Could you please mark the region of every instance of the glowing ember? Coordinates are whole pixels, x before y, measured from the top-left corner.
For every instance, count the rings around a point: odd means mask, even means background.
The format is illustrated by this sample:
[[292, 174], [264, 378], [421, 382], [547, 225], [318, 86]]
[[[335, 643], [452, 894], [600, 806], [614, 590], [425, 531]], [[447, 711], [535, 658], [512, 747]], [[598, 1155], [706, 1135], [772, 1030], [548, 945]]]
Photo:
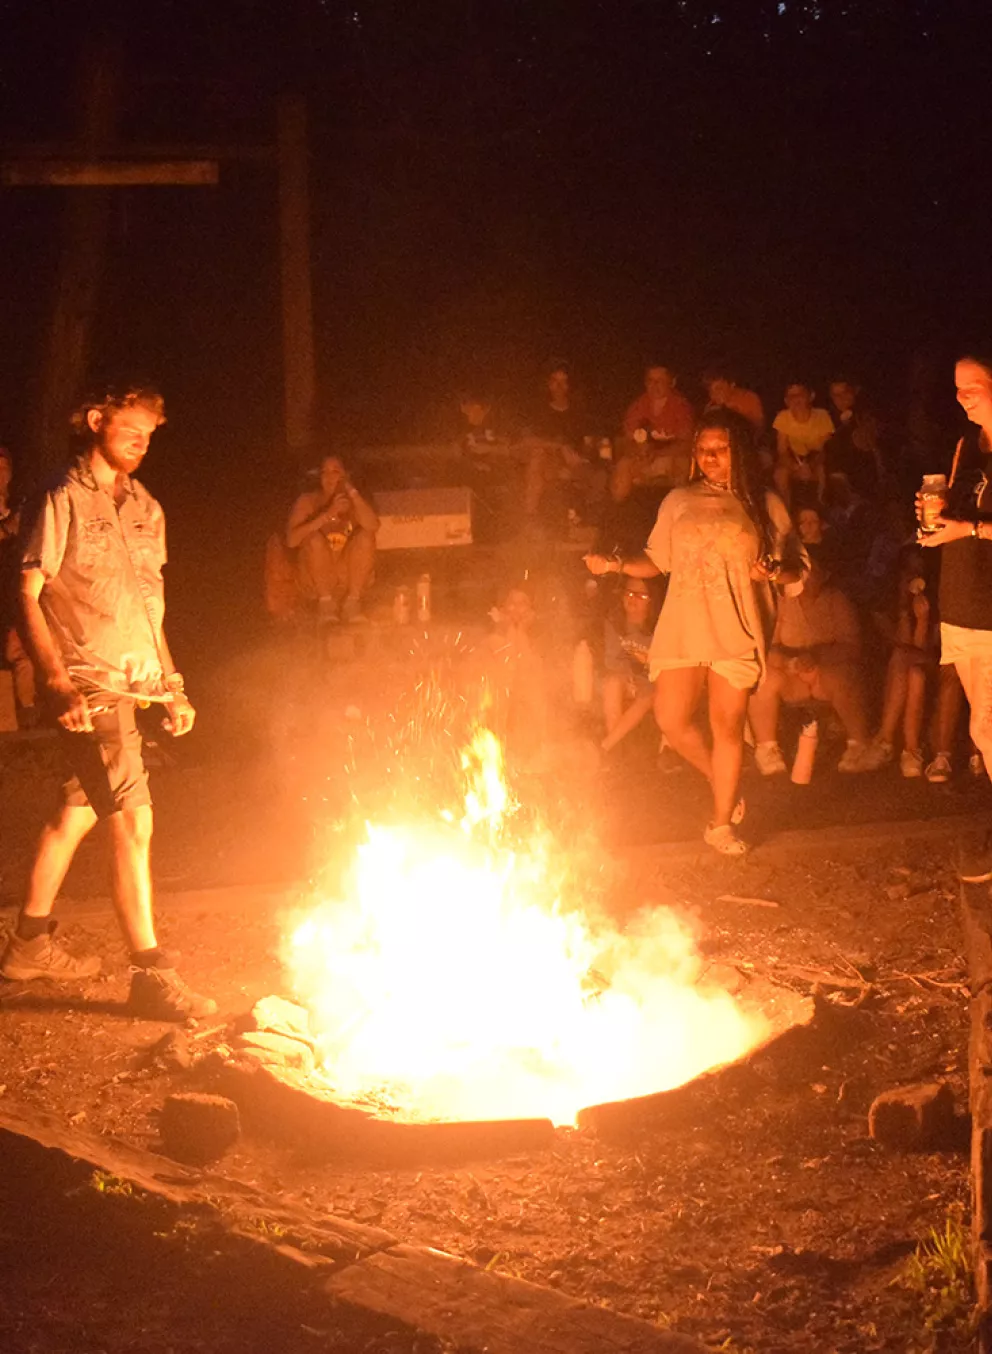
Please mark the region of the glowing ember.
[[310, 1008], [325, 1072], [340, 1093], [353, 1096], [385, 1093], [411, 1115], [441, 1119], [549, 1117], [558, 1124], [571, 1123], [582, 1106], [651, 1093], [680, 1085], [709, 1067], [739, 1057], [765, 1033], [763, 1021], [742, 1012], [726, 991], [696, 985], [701, 968], [690, 932], [670, 910], [643, 911], [623, 930], [568, 896], [563, 857], [545, 833], [535, 832], [522, 842], [512, 839], [514, 805], [506, 786], [499, 743], [488, 730], [479, 730], [461, 759], [466, 782], [463, 810], [442, 810], [432, 825], [369, 826], [348, 874], [345, 899], [320, 903], [293, 932], [284, 955], [296, 996]]

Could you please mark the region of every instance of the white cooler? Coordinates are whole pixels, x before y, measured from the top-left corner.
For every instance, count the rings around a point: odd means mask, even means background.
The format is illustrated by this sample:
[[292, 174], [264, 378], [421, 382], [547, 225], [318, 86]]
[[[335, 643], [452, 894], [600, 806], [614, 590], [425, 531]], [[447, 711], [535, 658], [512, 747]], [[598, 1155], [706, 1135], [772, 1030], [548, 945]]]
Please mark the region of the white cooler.
[[374, 494], [375, 507], [381, 521], [376, 543], [379, 550], [428, 548], [468, 545], [472, 544], [471, 491], [468, 487], [451, 487], [385, 491]]

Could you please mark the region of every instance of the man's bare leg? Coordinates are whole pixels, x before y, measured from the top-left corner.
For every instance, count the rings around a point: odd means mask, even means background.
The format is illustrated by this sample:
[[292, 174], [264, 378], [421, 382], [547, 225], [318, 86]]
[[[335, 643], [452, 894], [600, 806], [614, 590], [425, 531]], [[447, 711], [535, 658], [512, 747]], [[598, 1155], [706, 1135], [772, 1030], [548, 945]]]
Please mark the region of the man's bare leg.
[[46, 825], [41, 834], [30, 876], [27, 897], [20, 916], [38, 919], [47, 918], [51, 913], [59, 890], [80, 843], [97, 822], [97, 815], [90, 806], [65, 805], [56, 819]]
[[153, 917], [150, 853], [153, 825], [153, 811], [149, 804], [124, 809], [110, 816], [108, 823], [111, 839], [112, 859], [111, 863], [114, 904], [128, 947], [132, 954], [156, 950], [157, 943]]

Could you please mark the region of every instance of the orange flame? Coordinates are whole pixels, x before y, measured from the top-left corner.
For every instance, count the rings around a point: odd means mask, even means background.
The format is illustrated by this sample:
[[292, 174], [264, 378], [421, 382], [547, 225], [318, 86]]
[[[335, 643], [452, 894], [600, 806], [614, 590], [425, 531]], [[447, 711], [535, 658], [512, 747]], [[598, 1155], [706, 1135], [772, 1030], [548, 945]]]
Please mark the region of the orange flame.
[[350, 868], [345, 898], [318, 903], [292, 933], [284, 956], [295, 993], [311, 1012], [325, 1072], [339, 1093], [355, 1097], [384, 1093], [410, 1113], [427, 1119], [545, 1117], [567, 1125], [585, 1105], [664, 1090], [744, 1053], [765, 1031], [724, 992], [699, 986], [700, 964], [690, 932], [670, 909], [644, 910], [624, 929], [566, 897], [565, 859], [546, 834], [535, 833], [522, 845], [511, 846], [503, 838], [515, 807], [504, 777], [501, 746], [490, 730], [479, 728], [461, 757], [466, 782], [462, 815], [442, 810], [434, 824], [400, 827], [369, 824]]

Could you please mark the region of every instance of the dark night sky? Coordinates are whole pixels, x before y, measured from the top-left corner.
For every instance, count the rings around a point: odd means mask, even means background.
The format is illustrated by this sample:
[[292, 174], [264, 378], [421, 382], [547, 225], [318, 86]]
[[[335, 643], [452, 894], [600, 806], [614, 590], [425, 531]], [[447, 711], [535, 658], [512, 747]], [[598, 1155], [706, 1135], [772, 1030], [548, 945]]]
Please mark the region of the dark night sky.
[[[725, 354], [772, 399], [794, 369], [821, 380], [838, 365], [863, 371], [883, 402], [895, 392], [913, 348], [943, 348], [982, 325], [992, 292], [989, 78], [992, 53], [983, 6], [952, 0], [528, 0], [302, 0], [112, 5], [0, 2], [0, 124], [5, 142], [65, 135], [72, 127], [72, 91], [82, 38], [104, 22], [125, 44], [121, 136], [256, 140], [271, 128], [271, 95], [286, 86], [307, 92], [313, 127], [313, 235], [321, 404], [324, 426], [345, 438], [409, 439], [428, 432], [451, 386], [479, 375], [512, 398], [528, 394], [538, 366], [550, 355], [570, 357], [589, 393], [611, 413], [639, 383], [639, 364], [649, 351], [671, 355], [689, 388], [703, 358]], [[281, 398], [273, 182], [261, 167], [225, 166], [219, 190], [130, 190], [117, 193], [109, 274], [96, 333], [101, 367], [125, 362], [157, 374], [171, 399], [170, 438], [193, 479], [273, 481], [268, 454], [278, 441]], [[1, 296], [6, 355], [0, 377], [0, 424], [16, 447], [26, 433], [25, 400], [50, 302], [61, 193], [19, 189], [0, 194]]]

